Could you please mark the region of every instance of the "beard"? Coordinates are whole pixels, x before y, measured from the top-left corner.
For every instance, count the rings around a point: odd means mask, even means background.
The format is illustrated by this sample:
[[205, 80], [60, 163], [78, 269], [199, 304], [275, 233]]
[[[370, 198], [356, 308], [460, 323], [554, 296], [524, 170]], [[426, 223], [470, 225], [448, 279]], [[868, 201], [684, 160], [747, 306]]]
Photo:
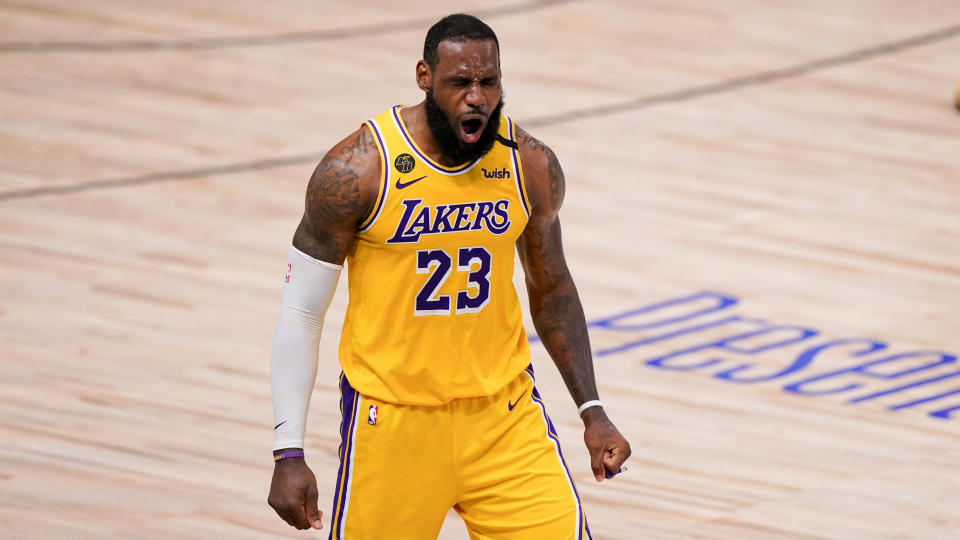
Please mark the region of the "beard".
[[441, 152], [457, 164], [475, 161], [485, 155], [493, 146], [496, 140], [500, 123], [500, 113], [504, 103], [503, 97], [489, 116], [487, 123], [479, 139], [467, 148], [461, 147], [461, 141], [458, 135], [447, 116], [439, 107], [433, 96], [432, 89], [426, 93], [425, 108], [427, 122], [432, 135]]

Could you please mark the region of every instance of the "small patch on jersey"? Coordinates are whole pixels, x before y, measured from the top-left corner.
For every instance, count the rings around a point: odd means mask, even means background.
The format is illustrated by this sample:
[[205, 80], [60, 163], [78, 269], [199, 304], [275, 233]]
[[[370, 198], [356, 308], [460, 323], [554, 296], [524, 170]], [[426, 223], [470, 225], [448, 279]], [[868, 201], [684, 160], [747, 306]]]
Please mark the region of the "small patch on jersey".
[[285, 278], [285, 283], [289, 283], [292, 270], [292, 263], [288, 263], [288, 266]]
[[374, 405], [370, 405], [368, 413], [368, 423], [373, 426], [376, 426], [378, 417], [378, 406]]
[[401, 173], [405, 174], [410, 172], [414, 169], [415, 165], [415, 160], [412, 155], [405, 153], [401, 154], [395, 159], [394, 164], [395, 168]]

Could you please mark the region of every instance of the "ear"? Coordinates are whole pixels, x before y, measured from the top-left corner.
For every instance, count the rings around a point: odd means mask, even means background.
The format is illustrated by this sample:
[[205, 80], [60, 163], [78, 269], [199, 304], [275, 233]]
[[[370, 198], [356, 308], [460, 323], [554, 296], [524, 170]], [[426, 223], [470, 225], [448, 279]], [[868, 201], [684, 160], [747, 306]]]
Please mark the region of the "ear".
[[424, 60], [419, 60], [416, 67], [416, 78], [418, 87], [425, 92], [429, 91], [432, 87], [432, 72]]

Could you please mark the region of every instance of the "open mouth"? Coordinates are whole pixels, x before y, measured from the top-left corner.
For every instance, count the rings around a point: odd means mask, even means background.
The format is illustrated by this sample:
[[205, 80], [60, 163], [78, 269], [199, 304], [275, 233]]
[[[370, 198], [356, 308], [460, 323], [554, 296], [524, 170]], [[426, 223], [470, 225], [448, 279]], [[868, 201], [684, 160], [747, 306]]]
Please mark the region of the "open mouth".
[[463, 142], [470, 144], [477, 142], [482, 134], [483, 120], [478, 118], [471, 118], [460, 121], [460, 135]]

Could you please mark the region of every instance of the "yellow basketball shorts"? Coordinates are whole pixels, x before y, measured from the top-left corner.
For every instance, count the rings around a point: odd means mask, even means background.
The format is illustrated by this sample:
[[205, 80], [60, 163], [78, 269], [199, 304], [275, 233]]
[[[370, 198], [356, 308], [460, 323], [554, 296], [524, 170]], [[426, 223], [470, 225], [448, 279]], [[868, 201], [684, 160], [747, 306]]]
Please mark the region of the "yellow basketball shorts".
[[330, 540], [419, 540], [436, 539], [449, 508], [454, 508], [465, 521], [471, 540], [582, 540], [591, 538], [575, 485], [563, 459], [557, 436], [534, 383], [532, 366], [493, 396], [458, 399], [441, 406], [396, 405], [372, 399], [355, 391], [344, 376], [340, 376], [342, 414], [340, 456], [329, 535]]

